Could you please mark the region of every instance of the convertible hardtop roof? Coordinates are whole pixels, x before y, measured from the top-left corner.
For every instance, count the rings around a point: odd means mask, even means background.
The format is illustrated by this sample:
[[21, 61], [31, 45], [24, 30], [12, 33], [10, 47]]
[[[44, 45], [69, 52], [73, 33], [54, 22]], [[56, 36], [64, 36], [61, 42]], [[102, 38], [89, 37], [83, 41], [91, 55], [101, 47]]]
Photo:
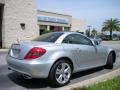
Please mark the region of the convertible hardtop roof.
[[70, 34], [79, 34], [84, 35], [78, 32], [66, 31], [58, 31], [56, 32], [52, 32], [55, 33], [59, 33]]

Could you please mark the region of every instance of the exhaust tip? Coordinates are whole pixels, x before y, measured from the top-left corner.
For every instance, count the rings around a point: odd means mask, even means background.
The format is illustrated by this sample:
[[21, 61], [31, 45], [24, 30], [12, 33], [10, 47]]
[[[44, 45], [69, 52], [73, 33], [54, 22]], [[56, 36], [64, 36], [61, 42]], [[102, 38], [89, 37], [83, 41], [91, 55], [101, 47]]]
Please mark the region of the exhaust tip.
[[9, 66], [8, 69], [8, 70], [12, 70]]
[[32, 79], [32, 77], [28, 75], [24, 74], [22, 75], [24, 79]]

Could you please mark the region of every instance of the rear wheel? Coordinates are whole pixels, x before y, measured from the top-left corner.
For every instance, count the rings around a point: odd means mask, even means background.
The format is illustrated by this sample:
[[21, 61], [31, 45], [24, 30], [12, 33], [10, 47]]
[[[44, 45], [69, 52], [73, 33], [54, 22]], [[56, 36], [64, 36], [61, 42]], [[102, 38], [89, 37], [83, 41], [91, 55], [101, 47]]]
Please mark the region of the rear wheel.
[[113, 67], [114, 60], [113, 53], [110, 53], [108, 56], [107, 62], [106, 65], [107, 70], [108, 69], [112, 69]]
[[53, 84], [51, 85], [58, 86], [62, 86], [67, 84], [70, 80], [72, 71], [71, 64], [70, 62], [64, 59], [61, 60], [55, 63], [50, 72], [49, 78], [51, 83]]

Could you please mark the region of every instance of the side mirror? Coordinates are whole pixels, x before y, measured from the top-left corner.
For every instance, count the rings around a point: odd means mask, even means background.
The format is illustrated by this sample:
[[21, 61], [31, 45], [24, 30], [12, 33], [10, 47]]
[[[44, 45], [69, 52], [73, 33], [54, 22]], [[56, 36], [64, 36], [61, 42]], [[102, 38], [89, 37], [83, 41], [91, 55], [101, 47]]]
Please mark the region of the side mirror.
[[96, 45], [100, 45], [101, 44], [101, 40], [92, 39], [94, 40], [92, 40], [95, 46]]
[[94, 41], [95, 45], [99, 45], [100, 43], [100, 41]]

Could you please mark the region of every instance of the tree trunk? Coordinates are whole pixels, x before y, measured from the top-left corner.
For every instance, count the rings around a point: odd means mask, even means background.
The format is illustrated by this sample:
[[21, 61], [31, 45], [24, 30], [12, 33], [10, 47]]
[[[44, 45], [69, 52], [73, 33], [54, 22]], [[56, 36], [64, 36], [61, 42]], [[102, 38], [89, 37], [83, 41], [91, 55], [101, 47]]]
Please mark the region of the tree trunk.
[[112, 28], [110, 31], [110, 40], [112, 40]]

